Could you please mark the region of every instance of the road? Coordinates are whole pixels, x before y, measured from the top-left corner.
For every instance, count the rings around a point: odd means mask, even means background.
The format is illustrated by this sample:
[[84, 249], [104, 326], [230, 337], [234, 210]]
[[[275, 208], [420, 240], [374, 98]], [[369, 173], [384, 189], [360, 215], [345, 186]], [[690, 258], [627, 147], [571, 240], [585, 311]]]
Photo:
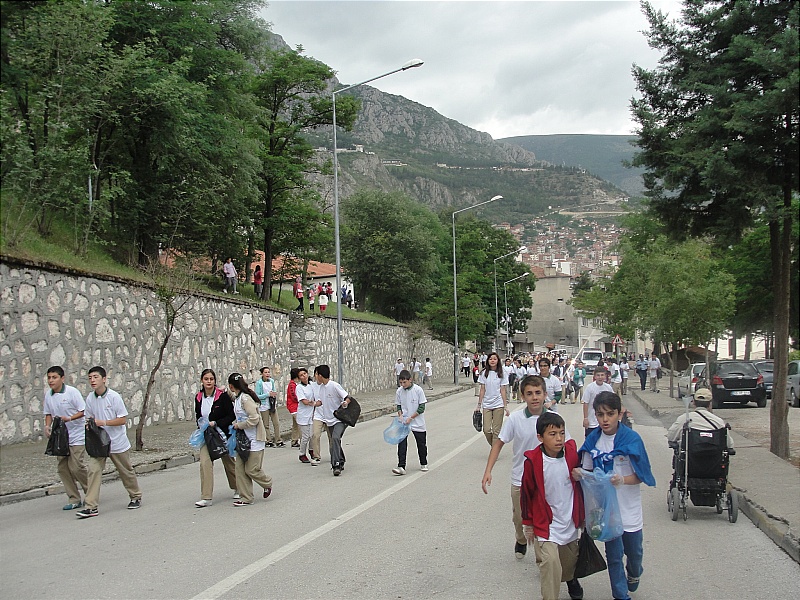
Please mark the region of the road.
[[[486, 440], [471, 428], [472, 391], [434, 402], [426, 412], [431, 471], [419, 472], [414, 444], [410, 442], [407, 476], [394, 477], [389, 470], [396, 464], [395, 448], [381, 439], [389, 417], [369, 421], [347, 431], [344, 439], [348, 462], [342, 477], [334, 478], [328, 468], [300, 464], [293, 450], [267, 449], [265, 469], [276, 480], [272, 497], [245, 508], [233, 508], [221, 468], [217, 467], [215, 506], [197, 510], [192, 504], [199, 496], [199, 467], [195, 464], [142, 477], [143, 509], [126, 511], [127, 496], [118, 480], [103, 486], [99, 517], [82, 521], [60, 510], [64, 497], [48, 497], [0, 507], [0, 527], [3, 531], [0, 573], [5, 598], [147, 598], [170, 599], [211, 598], [339, 598], [368, 599], [437, 598], [538, 598], [538, 576], [532, 553], [520, 562], [514, 558], [509, 492], [510, 448], [500, 456], [489, 495], [481, 493], [480, 481], [488, 452]], [[631, 406], [651, 457], [659, 487], [643, 489], [645, 532], [645, 570], [636, 600], [703, 599], [777, 599], [791, 597], [800, 587], [800, 568], [742, 515], [735, 525], [712, 509], [689, 507], [689, 521], [671, 522], [665, 502], [670, 460], [662, 425], [639, 407]], [[607, 574], [601, 573], [582, 581], [588, 598], [611, 598]], [[579, 405], [561, 407], [571, 432], [581, 440]]]

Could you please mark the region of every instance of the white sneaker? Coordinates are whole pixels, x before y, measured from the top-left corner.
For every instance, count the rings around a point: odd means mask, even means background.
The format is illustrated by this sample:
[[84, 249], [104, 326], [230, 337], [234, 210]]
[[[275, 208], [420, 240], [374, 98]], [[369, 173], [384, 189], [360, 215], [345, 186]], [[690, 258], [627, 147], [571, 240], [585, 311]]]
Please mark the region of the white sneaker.
[[313, 466], [318, 466], [321, 464], [321, 460], [318, 456], [317, 458], [312, 458], [310, 464]]
[[241, 497], [239, 493], [237, 492], [235, 492], [233, 496], [233, 499], [236, 500], [240, 499]]
[[421, 465], [421, 466], [420, 470], [424, 472], [430, 471], [429, 470], [429, 468], [427, 464], [425, 465]]
[[405, 469], [402, 467], [397, 467], [392, 469], [392, 473], [399, 476], [405, 475]]
[[213, 502], [212, 500], [202, 499], [196, 502], [195, 501], [195, 506], [199, 508], [208, 507], [208, 506], [212, 506]]

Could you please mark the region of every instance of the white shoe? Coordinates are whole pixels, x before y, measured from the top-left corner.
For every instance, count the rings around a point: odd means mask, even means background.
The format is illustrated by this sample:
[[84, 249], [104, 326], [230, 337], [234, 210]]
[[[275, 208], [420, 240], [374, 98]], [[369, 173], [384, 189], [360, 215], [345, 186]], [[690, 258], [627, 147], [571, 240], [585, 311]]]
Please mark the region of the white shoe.
[[321, 458], [317, 457], [312, 459], [310, 464], [313, 466], [319, 466], [321, 463]]
[[195, 506], [199, 508], [208, 507], [208, 506], [212, 506], [213, 502], [212, 500], [202, 499], [196, 502], [195, 501]]
[[429, 468], [427, 464], [425, 465], [421, 465], [420, 469], [421, 471], [425, 472], [429, 471]]
[[405, 475], [405, 469], [402, 467], [397, 467], [392, 469], [392, 473], [399, 476]]
[[240, 499], [241, 497], [239, 493], [237, 492], [235, 492], [233, 496], [233, 499], [236, 500]]

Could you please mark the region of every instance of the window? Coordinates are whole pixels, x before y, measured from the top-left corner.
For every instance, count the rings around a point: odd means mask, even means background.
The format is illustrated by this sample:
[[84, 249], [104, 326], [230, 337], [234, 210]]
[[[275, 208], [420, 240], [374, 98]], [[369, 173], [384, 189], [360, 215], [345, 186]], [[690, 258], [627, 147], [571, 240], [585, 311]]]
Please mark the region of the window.
[[583, 327], [588, 327], [589, 323], [587, 318], [582, 318], [581, 323]]

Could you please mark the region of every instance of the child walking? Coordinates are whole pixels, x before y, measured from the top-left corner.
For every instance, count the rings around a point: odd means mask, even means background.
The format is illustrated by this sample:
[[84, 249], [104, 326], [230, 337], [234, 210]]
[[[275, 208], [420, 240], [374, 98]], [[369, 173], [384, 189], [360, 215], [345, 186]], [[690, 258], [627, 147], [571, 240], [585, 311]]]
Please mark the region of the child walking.
[[578, 555], [578, 542], [581, 526], [584, 520], [584, 509], [580, 487], [570, 476], [571, 470], [577, 467], [579, 462], [575, 440], [566, 440], [565, 422], [558, 413], [546, 412], [536, 422], [537, 439], [541, 442], [539, 446], [524, 453], [525, 458], [521, 494], [521, 508], [523, 529], [529, 544], [533, 546], [540, 573], [540, 587], [543, 600], [558, 600], [561, 582], [566, 581], [570, 598], [576, 600], [583, 599], [583, 589], [574, 574]]
[[[620, 423], [622, 406], [621, 399], [616, 393], [603, 391], [594, 398], [594, 409], [599, 427], [590, 432], [579, 451], [582, 467], [587, 470], [601, 469], [606, 473], [614, 473], [611, 482], [616, 488], [623, 528], [623, 535], [604, 544], [612, 593], [615, 600], [630, 600], [629, 592], [637, 591], [643, 568], [643, 519], [640, 483], [655, 487], [656, 482], [652, 474], [648, 456], [641, 437], [630, 428]], [[581, 468], [573, 468], [573, 479], [580, 480], [582, 473]], [[623, 565], [623, 553], [627, 560]]]

